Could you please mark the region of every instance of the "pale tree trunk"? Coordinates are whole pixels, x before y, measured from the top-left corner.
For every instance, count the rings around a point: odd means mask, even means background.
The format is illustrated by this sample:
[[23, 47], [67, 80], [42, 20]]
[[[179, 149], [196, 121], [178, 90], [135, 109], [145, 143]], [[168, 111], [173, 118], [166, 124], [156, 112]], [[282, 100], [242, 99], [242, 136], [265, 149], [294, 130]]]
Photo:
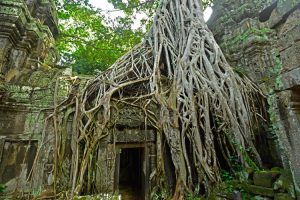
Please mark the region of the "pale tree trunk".
[[[91, 160], [97, 151], [99, 142], [106, 136], [107, 127], [111, 117], [111, 102], [124, 102], [129, 105], [139, 107], [144, 110], [147, 119], [151, 119], [153, 127], [156, 127], [158, 134], [162, 134], [166, 140], [169, 147], [177, 181], [173, 199], [184, 199], [185, 191], [192, 192], [196, 186], [201, 186], [208, 194], [213, 186], [220, 182], [220, 171], [223, 164], [220, 160], [220, 155], [230, 167], [230, 156], [237, 155], [241, 164], [247, 165], [243, 149], [251, 146], [253, 158], [260, 164], [260, 158], [253, 144], [253, 127], [257, 126], [258, 119], [257, 110], [257, 105], [263, 106], [263, 97], [255, 85], [245, 76], [241, 77], [233, 72], [203, 19], [202, 9], [199, 0], [162, 0], [155, 16], [152, 29], [143, 41], [115, 63], [111, 68], [100, 74], [88, 83], [79, 97], [69, 98], [64, 105], [73, 106], [76, 111], [73, 138], [81, 148], [73, 147], [77, 153], [73, 157], [73, 192], [79, 192], [83, 191], [84, 176], [96, 169]], [[164, 176], [163, 163], [166, 158], [158, 157], [158, 173]], [[152, 103], [159, 107], [160, 116], [153, 116], [153, 111], [146, 106]], [[98, 120], [99, 113], [101, 113], [101, 120]], [[58, 129], [57, 135], [62, 134]], [[64, 113], [62, 108], [60, 115]], [[57, 163], [58, 168], [61, 163]]]

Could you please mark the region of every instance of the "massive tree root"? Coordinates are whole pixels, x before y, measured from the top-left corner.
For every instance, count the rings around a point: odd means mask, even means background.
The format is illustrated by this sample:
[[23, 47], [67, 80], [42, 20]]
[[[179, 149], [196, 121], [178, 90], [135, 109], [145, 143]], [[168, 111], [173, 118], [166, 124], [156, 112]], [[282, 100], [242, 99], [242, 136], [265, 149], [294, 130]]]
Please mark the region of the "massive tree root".
[[[154, 20], [153, 27], [143, 42], [134, 48], [119, 60], [108, 70], [100, 74], [88, 83], [81, 94], [71, 96], [62, 104], [55, 109], [54, 118], [56, 134], [57, 155], [55, 160], [57, 165], [56, 176], [59, 177], [59, 168], [62, 158], [60, 154], [63, 145], [61, 141], [66, 130], [62, 127], [68, 106], [74, 108], [72, 143], [73, 162], [72, 167], [72, 194], [90, 190], [92, 182], [86, 176], [96, 169], [95, 164], [97, 149], [101, 140], [107, 136], [107, 127], [111, 117], [111, 106], [113, 101], [119, 101], [142, 108], [148, 118], [156, 129], [160, 139], [164, 138], [169, 148], [172, 161], [175, 168], [176, 186], [173, 192], [173, 199], [184, 199], [184, 191], [192, 191], [197, 186], [202, 187], [202, 191], [209, 192], [211, 187], [220, 182], [220, 170], [223, 164], [231, 168], [229, 157], [233, 155], [237, 155], [242, 165], [247, 165], [243, 149], [251, 147], [253, 157], [260, 164], [260, 158], [253, 145], [254, 133], [261, 111], [258, 106], [263, 97], [254, 84], [246, 77], [241, 77], [232, 70], [204, 21], [199, 0], [162, 0]], [[158, 164], [156, 173], [164, 174], [162, 153], [158, 151]], [[148, 107], [152, 102], [159, 107], [160, 112], [159, 117]]]

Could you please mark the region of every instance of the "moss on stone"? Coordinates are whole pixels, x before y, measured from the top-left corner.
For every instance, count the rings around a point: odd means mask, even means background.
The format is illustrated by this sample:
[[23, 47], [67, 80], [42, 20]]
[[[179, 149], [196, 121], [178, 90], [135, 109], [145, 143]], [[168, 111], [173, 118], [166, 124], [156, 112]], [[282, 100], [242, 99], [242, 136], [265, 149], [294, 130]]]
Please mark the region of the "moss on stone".
[[76, 196], [75, 195], [74, 200], [104, 200], [108, 199], [113, 200], [121, 200], [121, 196], [114, 195], [110, 195], [106, 194], [108, 195], [97, 195], [91, 196], [93, 195], [85, 196]]
[[259, 172], [255, 172], [253, 177], [254, 183], [256, 186], [260, 186], [264, 187], [273, 188], [273, 185], [276, 180], [280, 175], [280, 172], [272, 171], [257, 171]]
[[245, 185], [243, 188], [248, 192], [253, 194], [260, 195], [268, 197], [274, 197], [275, 193], [273, 189], [272, 188], [268, 188], [254, 185]]

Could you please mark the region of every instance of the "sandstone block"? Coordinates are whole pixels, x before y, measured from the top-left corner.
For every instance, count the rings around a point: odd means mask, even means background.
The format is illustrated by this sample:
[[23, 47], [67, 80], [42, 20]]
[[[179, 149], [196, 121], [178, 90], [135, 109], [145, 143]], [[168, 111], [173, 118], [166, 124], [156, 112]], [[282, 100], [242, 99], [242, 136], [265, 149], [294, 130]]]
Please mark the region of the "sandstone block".
[[274, 190], [279, 191], [281, 193], [288, 193], [291, 197], [295, 197], [295, 193], [293, 181], [292, 175], [289, 171], [285, 170], [283, 170], [281, 175], [274, 184]]
[[282, 60], [283, 67], [283, 71], [289, 71], [296, 68], [300, 66], [300, 42], [298, 42], [291, 46], [291, 47], [286, 49], [280, 53]]
[[245, 185], [244, 187], [245, 191], [246, 191], [252, 194], [265, 196], [268, 197], [274, 197], [275, 193], [273, 189], [259, 186], [253, 185]]
[[270, 188], [273, 188], [273, 184], [280, 175], [280, 172], [272, 171], [263, 171], [259, 172], [255, 172], [253, 177], [254, 183], [254, 185], [259, 186]]
[[288, 72], [282, 74], [283, 90], [289, 89], [295, 86], [300, 85], [300, 67], [297, 68], [292, 70]]
[[287, 193], [277, 193], [276, 195], [275, 193], [274, 200], [291, 200], [295, 199], [293, 198]]
[[300, 25], [296, 26], [294, 28], [283, 33], [281, 33], [279, 41], [279, 51], [281, 51], [292, 46], [295, 42], [295, 41], [299, 41], [300, 37], [299, 33], [300, 29]]

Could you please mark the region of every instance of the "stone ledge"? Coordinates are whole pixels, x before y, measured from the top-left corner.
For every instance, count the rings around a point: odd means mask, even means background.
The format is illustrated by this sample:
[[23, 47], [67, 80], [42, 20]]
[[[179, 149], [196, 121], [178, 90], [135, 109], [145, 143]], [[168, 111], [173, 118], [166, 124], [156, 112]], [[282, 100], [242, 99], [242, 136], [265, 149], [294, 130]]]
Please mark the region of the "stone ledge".
[[274, 200], [294, 200], [294, 198], [292, 198], [289, 194], [285, 193], [279, 193], [275, 194]]
[[248, 192], [253, 194], [265, 196], [270, 197], [274, 197], [275, 195], [275, 193], [273, 189], [269, 188], [261, 187], [262, 186], [249, 185], [245, 185], [243, 188]]

